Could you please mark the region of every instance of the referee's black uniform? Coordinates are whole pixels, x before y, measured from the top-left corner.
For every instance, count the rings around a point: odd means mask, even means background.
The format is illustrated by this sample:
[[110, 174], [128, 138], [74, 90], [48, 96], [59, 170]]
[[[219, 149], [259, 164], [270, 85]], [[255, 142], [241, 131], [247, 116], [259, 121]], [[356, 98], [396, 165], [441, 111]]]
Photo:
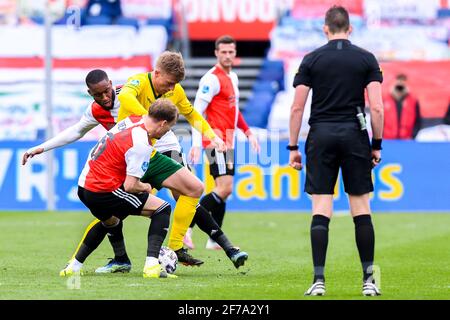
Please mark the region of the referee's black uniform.
[[309, 120], [310, 128], [306, 143], [305, 150], [307, 161], [307, 177], [305, 185], [305, 191], [310, 194], [333, 194], [339, 168], [341, 168], [345, 191], [352, 195], [360, 195], [373, 191], [373, 186], [371, 178], [371, 148], [367, 131], [357, 119], [358, 108], [364, 113], [365, 100], [364, 91], [367, 85], [373, 81], [383, 82], [382, 74], [377, 61], [373, 54], [352, 44], [348, 39], [335, 39], [305, 56], [294, 79], [293, 86], [304, 85], [312, 89], [311, 115]]

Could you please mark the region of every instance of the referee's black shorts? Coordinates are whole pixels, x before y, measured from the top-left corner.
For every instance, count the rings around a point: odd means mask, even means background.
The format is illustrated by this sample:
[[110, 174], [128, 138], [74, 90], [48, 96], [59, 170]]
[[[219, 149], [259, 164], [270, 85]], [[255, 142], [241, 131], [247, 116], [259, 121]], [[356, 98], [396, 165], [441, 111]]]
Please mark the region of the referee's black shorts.
[[145, 204], [149, 196], [149, 193], [143, 192], [144, 193], [135, 194], [129, 193], [120, 188], [111, 192], [100, 193], [90, 191], [82, 187], [78, 186], [78, 195], [80, 199], [96, 218], [102, 221], [104, 221], [114, 216], [122, 220], [126, 218], [129, 215], [140, 215]]
[[313, 124], [310, 129], [305, 146], [306, 160], [306, 174], [305, 191], [310, 194], [333, 194], [339, 171], [341, 167], [345, 192], [351, 195], [361, 195], [373, 191], [373, 186], [371, 176], [372, 165], [371, 164], [371, 148], [367, 131], [361, 131], [358, 124], [353, 122], [343, 123], [322, 122]]
[[225, 153], [221, 152], [217, 152], [216, 149], [208, 148], [204, 150], [208, 159], [210, 172], [211, 176], [215, 179], [218, 177], [227, 175], [231, 176], [235, 176], [235, 158], [234, 149], [228, 149]]

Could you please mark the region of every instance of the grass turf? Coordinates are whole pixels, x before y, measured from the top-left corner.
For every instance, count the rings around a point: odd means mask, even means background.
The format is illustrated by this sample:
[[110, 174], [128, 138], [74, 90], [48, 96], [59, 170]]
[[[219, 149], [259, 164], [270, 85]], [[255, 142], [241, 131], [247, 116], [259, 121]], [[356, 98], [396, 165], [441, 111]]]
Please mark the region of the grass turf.
[[[352, 219], [348, 216], [335, 216], [330, 223], [330, 237], [326, 267], [327, 293], [323, 298], [307, 298], [302, 295], [312, 281], [312, 266], [309, 236], [310, 216], [306, 214], [267, 213], [263, 214], [247, 213], [228, 213], [223, 227], [230, 239], [250, 256], [245, 266], [236, 270], [223, 252], [203, 249], [207, 237], [198, 228], [194, 228], [194, 241], [197, 247], [191, 254], [202, 259], [206, 262], [200, 267], [179, 266], [177, 271], [178, 279], [143, 279], [142, 273], [147, 243], [148, 220], [140, 217], [129, 217], [123, 225], [128, 253], [133, 263], [133, 268], [130, 274], [95, 275], [95, 268], [106, 263], [112, 252], [106, 239], [84, 264], [85, 275], [80, 278], [80, 290], [69, 289], [67, 279], [59, 277], [58, 273], [70, 257], [92, 216], [86, 212], [0, 212], [0, 299], [190, 299], [258, 300], [263, 299], [369, 299], [361, 296], [361, 269], [354, 239], [354, 229]], [[386, 214], [376, 213], [373, 218], [376, 232], [376, 247], [375, 262], [380, 267], [382, 296], [373, 299], [450, 299], [450, 257], [449, 253], [450, 233], [450, 214]]]

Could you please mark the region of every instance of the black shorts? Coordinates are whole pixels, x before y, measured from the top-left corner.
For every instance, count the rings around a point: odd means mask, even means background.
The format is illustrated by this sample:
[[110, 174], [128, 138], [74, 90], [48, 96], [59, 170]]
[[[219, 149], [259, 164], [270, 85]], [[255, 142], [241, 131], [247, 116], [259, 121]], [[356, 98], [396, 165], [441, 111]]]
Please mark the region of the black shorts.
[[100, 193], [98, 192], [92, 192], [82, 187], [78, 186], [78, 195], [80, 199], [96, 218], [103, 222], [113, 216], [123, 220], [129, 215], [140, 215], [145, 204], [149, 196], [147, 192], [136, 194], [132, 194], [127, 192], [120, 188], [111, 192]]
[[351, 195], [361, 195], [373, 191], [373, 186], [371, 176], [372, 165], [371, 162], [371, 148], [367, 131], [361, 131], [357, 123], [317, 123], [311, 126], [307, 139], [305, 147], [306, 159], [306, 174], [305, 191], [310, 194], [333, 194], [338, 175], [339, 169], [341, 167], [345, 192]]
[[214, 149], [209, 149], [205, 149], [205, 150], [209, 163], [210, 174], [214, 179], [220, 176], [229, 175], [234, 177], [235, 171], [235, 166], [234, 149], [228, 149], [225, 154], [222, 152], [218, 152]]

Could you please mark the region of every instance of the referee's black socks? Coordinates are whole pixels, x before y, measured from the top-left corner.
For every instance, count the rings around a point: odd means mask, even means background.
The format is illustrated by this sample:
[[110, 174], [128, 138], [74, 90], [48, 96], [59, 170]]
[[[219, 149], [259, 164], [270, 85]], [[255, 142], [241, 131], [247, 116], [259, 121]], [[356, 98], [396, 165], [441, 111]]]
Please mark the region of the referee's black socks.
[[329, 218], [323, 215], [317, 214], [318, 215], [313, 215], [312, 219], [310, 232], [312, 251], [314, 270], [314, 278], [313, 282], [320, 281], [325, 281], [324, 271], [325, 265], [326, 255], [328, 243], [328, 228], [330, 220]]
[[363, 214], [365, 215], [360, 215], [353, 218], [355, 226], [355, 237], [358, 250], [363, 270], [363, 280], [365, 281], [369, 279], [373, 274], [374, 249], [375, 239], [374, 230], [370, 214]]
[[170, 222], [171, 207], [169, 203], [166, 202], [158, 208], [152, 215], [148, 233], [148, 240], [147, 257], [153, 257], [158, 258], [159, 256], [160, 249], [167, 234]]

